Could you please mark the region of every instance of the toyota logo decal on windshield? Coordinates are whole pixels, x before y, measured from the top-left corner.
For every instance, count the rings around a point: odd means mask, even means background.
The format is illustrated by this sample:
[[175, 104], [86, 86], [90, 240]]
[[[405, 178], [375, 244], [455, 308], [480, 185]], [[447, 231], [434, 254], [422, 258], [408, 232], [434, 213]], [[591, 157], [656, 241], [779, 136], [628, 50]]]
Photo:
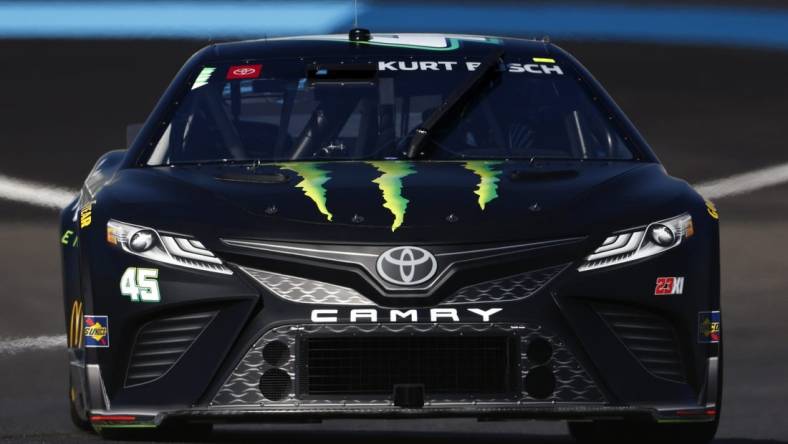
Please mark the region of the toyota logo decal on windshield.
[[391, 283], [404, 286], [417, 285], [427, 281], [433, 277], [437, 270], [437, 262], [434, 256], [426, 250], [418, 247], [406, 246], [402, 246], [389, 249], [381, 254], [377, 261], [377, 272], [382, 278]]
[[262, 68], [262, 64], [254, 64], [252, 65], [236, 65], [232, 66], [228, 69], [227, 76], [227, 80], [242, 79], [258, 78], [260, 76]]

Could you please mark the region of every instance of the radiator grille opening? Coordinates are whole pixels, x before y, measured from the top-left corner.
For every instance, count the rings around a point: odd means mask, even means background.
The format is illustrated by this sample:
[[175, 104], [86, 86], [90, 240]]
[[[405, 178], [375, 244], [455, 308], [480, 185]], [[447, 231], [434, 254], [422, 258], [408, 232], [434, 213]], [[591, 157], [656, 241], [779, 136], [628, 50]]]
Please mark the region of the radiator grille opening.
[[142, 326], [138, 332], [130, 359], [125, 386], [131, 386], [148, 383], [159, 378], [168, 372], [188, 349], [215, 316], [216, 312], [205, 312], [168, 316], [153, 320]]
[[310, 337], [303, 340], [301, 350], [300, 393], [307, 395], [391, 395], [395, 384], [423, 384], [427, 395], [454, 394], [470, 395], [491, 394], [507, 394], [517, 392], [516, 377], [520, 372], [518, 365], [520, 359], [517, 338], [494, 336], [460, 337], [428, 337], [410, 336], [406, 337]]
[[620, 305], [597, 305], [596, 310], [603, 318], [628, 349], [640, 362], [643, 366], [653, 374], [660, 377], [678, 382], [687, 382], [686, 374], [678, 344], [678, 338], [671, 322], [660, 315], [648, 311], [632, 307]]

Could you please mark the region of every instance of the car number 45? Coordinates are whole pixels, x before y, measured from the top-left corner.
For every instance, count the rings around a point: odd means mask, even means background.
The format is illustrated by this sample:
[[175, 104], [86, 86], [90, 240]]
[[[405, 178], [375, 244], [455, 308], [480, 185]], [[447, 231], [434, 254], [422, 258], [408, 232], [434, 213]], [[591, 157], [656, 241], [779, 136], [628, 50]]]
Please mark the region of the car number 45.
[[128, 267], [121, 278], [120, 285], [121, 295], [130, 297], [130, 300], [134, 302], [160, 302], [161, 299], [158, 282], [158, 276], [159, 270], [155, 269]]

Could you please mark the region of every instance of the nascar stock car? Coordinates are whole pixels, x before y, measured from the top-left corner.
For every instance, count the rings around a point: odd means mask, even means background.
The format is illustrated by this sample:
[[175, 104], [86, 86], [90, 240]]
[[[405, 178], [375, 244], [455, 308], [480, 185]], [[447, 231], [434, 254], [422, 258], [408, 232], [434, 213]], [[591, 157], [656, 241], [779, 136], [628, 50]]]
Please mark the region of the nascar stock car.
[[314, 422], [339, 418], [476, 418], [480, 420], [565, 419], [574, 438], [584, 443], [607, 436], [681, 436], [701, 443], [713, 438], [720, 415], [722, 359], [721, 353], [718, 216], [716, 210], [685, 182], [669, 176], [637, 130], [593, 77], [569, 53], [546, 41], [452, 35], [378, 34], [355, 28], [350, 34], [271, 39], [210, 45], [194, 55], [177, 75], [128, 149], [110, 152], [98, 159], [78, 198], [61, 213], [65, 316], [69, 345], [71, 414], [76, 425], [109, 436], [133, 429], [154, 433], [204, 431], [221, 422]]

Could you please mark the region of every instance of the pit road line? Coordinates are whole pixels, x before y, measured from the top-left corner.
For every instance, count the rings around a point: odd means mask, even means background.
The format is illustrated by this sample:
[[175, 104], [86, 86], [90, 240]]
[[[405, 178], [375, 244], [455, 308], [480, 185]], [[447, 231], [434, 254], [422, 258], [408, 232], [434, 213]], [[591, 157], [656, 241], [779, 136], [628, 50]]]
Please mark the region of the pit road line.
[[773, 186], [788, 182], [788, 163], [731, 176], [694, 185], [695, 188], [700, 194], [709, 199], [716, 199], [744, 194], [764, 188]]
[[[695, 189], [702, 195], [709, 199], [718, 199], [747, 193], [788, 182], [788, 163], [785, 163], [706, 182], [694, 185]], [[58, 210], [63, 208], [74, 198], [78, 191], [65, 188], [15, 178], [0, 174], [0, 199], [4, 199]]]
[[0, 198], [47, 208], [59, 210], [66, 206], [76, 196], [77, 191], [51, 185], [18, 179], [0, 174]]
[[[718, 199], [747, 193], [788, 182], [788, 163], [697, 184], [695, 188], [700, 194], [709, 199]], [[0, 198], [58, 210], [67, 205], [76, 195], [76, 191], [35, 182], [27, 181], [13, 178], [0, 174]], [[0, 338], [0, 355], [17, 353], [32, 350], [44, 350], [64, 347], [66, 343], [65, 335], [46, 336], [15, 338]]]
[[5, 355], [13, 355], [22, 352], [36, 350], [44, 350], [65, 348], [66, 344], [66, 335], [54, 335], [48, 336], [27, 337], [7, 339], [6, 338], [0, 339], [0, 356]]

